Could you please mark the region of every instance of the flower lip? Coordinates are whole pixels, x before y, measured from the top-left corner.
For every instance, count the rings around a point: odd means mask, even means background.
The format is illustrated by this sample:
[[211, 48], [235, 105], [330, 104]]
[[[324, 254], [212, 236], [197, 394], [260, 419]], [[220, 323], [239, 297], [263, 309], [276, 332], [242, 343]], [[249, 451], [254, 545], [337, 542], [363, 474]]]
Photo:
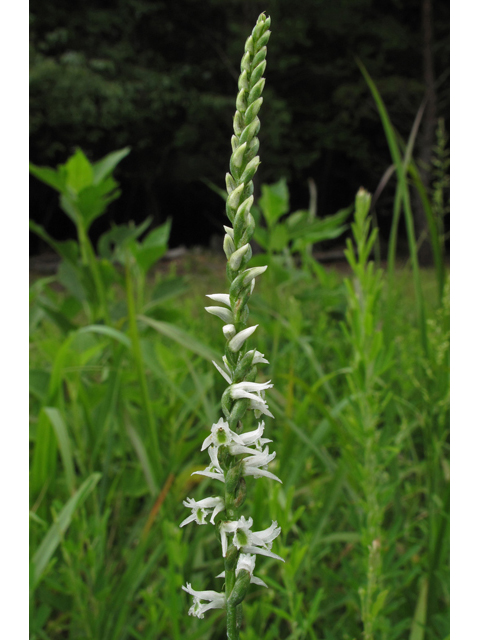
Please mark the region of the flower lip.
[[[188, 613], [199, 618], [204, 618], [204, 613], [210, 609], [219, 608], [225, 608], [226, 604], [226, 600], [225, 593], [220, 593], [211, 590], [197, 591], [193, 589], [190, 583], [187, 583], [186, 587], [182, 585], [182, 589], [193, 596], [193, 604]], [[206, 600], [210, 602], [202, 604], [200, 600]]]

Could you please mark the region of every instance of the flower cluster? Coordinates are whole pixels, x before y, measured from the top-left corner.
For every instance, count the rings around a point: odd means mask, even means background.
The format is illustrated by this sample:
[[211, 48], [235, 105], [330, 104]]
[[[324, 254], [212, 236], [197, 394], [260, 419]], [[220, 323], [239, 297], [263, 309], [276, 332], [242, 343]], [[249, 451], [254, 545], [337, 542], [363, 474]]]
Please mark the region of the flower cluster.
[[[261, 96], [265, 83], [263, 76], [266, 66], [266, 45], [270, 36], [270, 19], [261, 14], [245, 45], [245, 53], [242, 59], [233, 129], [230, 171], [226, 176], [227, 197], [226, 212], [232, 226], [225, 226], [224, 250], [227, 258], [227, 276], [230, 282], [229, 292], [208, 295], [216, 305], [206, 307], [206, 311], [224, 321], [223, 332], [226, 342], [222, 364], [212, 363], [228, 385], [222, 396], [221, 404], [223, 416], [212, 426], [200, 449], [208, 451], [210, 462], [206, 468], [193, 473], [221, 482], [222, 494], [196, 501], [188, 497], [183, 503], [192, 512], [179, 526], [195, 521], [198, 525], [214, 525], [220, 542], [226, 570], [218, 576], [225, 579], [225, 592], [196, 591], [188, 584], [182, 588], [193, 596], [194, 602], [188, 613], [200, 617], [209, 609], [226, 607], [228, 640], [237, 640], [241, 617], [241, 604], [251, 584], [267, 586], [263, 581], [253, 575], [256, 557], [260, 555], [284, 561], [272, 551], [272, 544], [281, 532], [275, 520], [267, 529], [254, 532], [252, 519], [238, 513], [246, 498], [246, 476], [282, 481], [267, 468], [277, 455], [269, 450], [270, 439], [263, 437], [265, 426], [262, 416], [274, 418], [265, 399], [265, 393], [274, 386], [269, 382], [256, 382], [257, 365], [269, 363], [257, 349], [247, 349], [247, 342], [259, 325], [247, 326], [249, 311], [247, 303], [254, 290], [256, 278], [265, 272], [266, 267], [246, 268], [252, 254], [250, 242], [256, 225], [250, 210], [253, 203], [253, 178], [260, 162], [258, 154], [260, 121], [258, 115], [263, 100]], [[249, 412], [259, 421], [253, 430], [244, 432], [244, 422]]]

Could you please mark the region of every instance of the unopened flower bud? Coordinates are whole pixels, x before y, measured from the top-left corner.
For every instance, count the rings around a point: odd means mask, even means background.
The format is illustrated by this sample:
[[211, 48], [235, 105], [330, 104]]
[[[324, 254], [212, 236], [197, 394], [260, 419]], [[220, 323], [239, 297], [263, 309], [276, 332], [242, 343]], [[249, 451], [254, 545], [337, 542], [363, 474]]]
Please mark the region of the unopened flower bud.
[[242, 165], [243, 159], [244, 154], [246, 150], [247, 144], [245, 141], [243, 144], [239, 145], [237, 149], [233, 152], [231, 159], [232, 164], [236, 167], [240, 167]]
[[246, 244], [232, 254], [229, 259], [229, 263], [230, 267], [233, 271], [237, 271], [239, 269], [242, 259], [249, 249], [251, 250], [250, 244]]
[[[242, 346], [249, 336], [251, 336], [256, 329], [258, 325], [254, 325], [243, 330], [236, 334], [230, 341], [228, 346], [231, 351], [235, 353], [239, 351]], [[224, 334], [225, 332], [225, 326], [224, 328]]]
[[254, 68], [251, 74], [250, 82], [253, 86], [254, 85], [258, 82], [263, 75], [265, 71], [266, 67], [266, 60], [264, 60], [264, 61]]
[[224, 335], [227, 340], [231, 340], [235, 335], [236, 333], [235, 326], [232, 324], [228, 324], [223, 327], [223, 331]]
[[223, 248], [227, 258], [227, 260], [230, 259], [231, 255], [235, 252], [235, 245], [233, 240], [227, 233], [224, 238]]
[[232, 324], [233, 318], [232, 312], [228, 309], [223, 307], [212, 306], [210, 307], [205, 307], [205, 310], [209, 313], [218, 317], [224, 321], [228, 325]]

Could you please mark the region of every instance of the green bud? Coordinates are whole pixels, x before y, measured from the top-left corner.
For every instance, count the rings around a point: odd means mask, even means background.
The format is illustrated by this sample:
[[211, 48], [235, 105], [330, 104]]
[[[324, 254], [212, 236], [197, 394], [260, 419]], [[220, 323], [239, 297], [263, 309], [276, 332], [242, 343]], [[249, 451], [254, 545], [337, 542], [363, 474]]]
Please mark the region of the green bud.
[[236, 509], [241, 507], [245, 501], [247, 495], [246, 484], [244, 477], [242, 476], [239, 480], [237, 487], [236, 496], [234, 501], [234, 505]]
[[254, 191], [254, 187], [253, 182], [249, 182], [245, 187], [243, 194], [243, 198], [247, 198], [253, 195]]
[[251, 63], [251, 68], [254, 69], [258, 64], [264, 60], [265, 60], [267, 52], [267, 48], [265, 46], [258, 50], [257, 52]]
[[255, 227], [255, 221], [251, 213], [248, 214], [246, 226], [242, 235], [239, 240], [239, 244], [242, 245], [248, 242], [252, 237], [254, 233]]
[[270, 29], [269, 28], [271, 24], [271, 18], [269, 15], [265, 20], [264, 24], [266, 29]]
[[260, 109], [263, 102], [263, 98], [261, 97], [254, 102], [250, 105], [244, 115], [244, 121], [246, 125], [250, 124], [257, 115]]
[[[245, 89], [241, 89], [237, 96], [236, 103], [236, 109], [243, 113], [246, 109], [248, 105], [247, 104], [246, 98], [247, 98]], [[250, 54], [245, 54], [248, 55]]]
[[231, 139], [231, 143], [232, 151], [233, 152], [238, 148], [239, 144], [239, 139], [236, 135], [232, 135]]
[[255, 348], [249, 353], [247, 352], [239, 361], [234, 371], [233, 376], [233, 382], [236, 383], [242, 381], [250, 370], [251, 369], [254, 356], [255, 352]]
[[237, 421], [242, 419], [246, 412], [248, 408], [249, 404], [249, 400], [246, 398], [241, 398], [243, 399], [236, 400], [231, 411], [230, 416], [230, 420], [232, 424], [236, 424]]
[[249, 51], [246, 51], [243, 57], [242, 58], [240, 67], [242, 72], [244, 70], [250, 71], [251, 59], [251, 55]]
[[233, 241], [233, 228], [223, 225], [225, 226], [223, 227], [227, 235], [229, 235], [232, 239]]
[[254, 86], [260, 79], [263, 75], [265, 71], [266, 67], [266, 62], [265, 60], [262, 62], [256, 67], [252, 70], [250, 81], [251, 86]]
[[231, 159], [231, 161], [236, 168], [237, 166], [237, 168], [241, 166], [243, 161], [243, 157], [247, 147], [247, 143], [245, 141], [243, 144], [239, 145], [237, 149], [233, 152]]
[[268, 29], [260, 38], [257, 43], [257, 47], [262, 47], [264, 46], [268, 43], [271, 33]]
[[227, 548], [227, 553], [225, 559], [225, 571], [231, 571], [235, 569], [240, 551], [234, 545], [230, 545], [228, 549]]
[[253, 39], [251, 35], [247, 38], [245, 45], [245, 48], [244, 48], [246, 52], [249, 51], [247, 52], [253, 53], [254, 49], [253, 43]]
[[247, 217], [249, 213], [254, 200], [253, 196], [251, 196], [244, 200], [238, 208], [237, 213], [238, 216], [241, 216], [245, 218], [245, 222], [247, 221]]
[[235, 465], [229, 469], [225, 477], [225, 487], [226, 493], [235, 494], [238, 483], [242, 473], [242, 466], [241, 462]]
[[227, 206], [235, 210], [236, 210], [239, 204], [240, 198], [243, 192], [244, 188], [244, 184], [240, 182], [240, 185], [229, 194], [227, 198]]
[[227, 234], [226, 234], [224, 239], [223, 246], [224, 251], [228, 260], [235, 251], [235, 245], [233, 239]]
[[247, 165], [241, 178], [240, 177], [241, 182], [246, 183], [251, 181], [260, 163], [260, 158], [257, 156], [251, 160]]
[[229, 261], [230, 268], [234, 271], [238, 270], [242, 261], [242, 259], [249, 249], [251, 253], [251, 248], [249, 244], [246, 244], [237, 250], [230, 256]]
[[248, 102], [249, 106], [251, 104], [260, 97], [263, 91], [265, 83], [265, 78], [261, 78], [252, 88], [252, 89], [249, 94], [248, 98]]
[[238, 574], [236, 578], [235, 584], [233, 589], [228, 599], [227, 606], [237, 606], [242, 603], [248, 591], [250, 584], [250, 576], [249, 572], [244, 569], [241, 569]]
[[238, 109], [235, 113], [233, 125], [235, 135], [239, 137], [244, 129], [244, 120], [242, 115]]
[[253, 138], [258, 132], [260, 128], [260, 122], [258, 118], [259, 117], [255, 117], [253, 121], [247, 126], [243, 130], [240, 136], [240, 145], [244, 142], [250, 142]]
[[247, 74], [247, 70], [243, 70], [241, 74], [238, 81], [238, 89], [241, 90], [242, 88], [248, 90], [249, 86]]
[[[265, 25], [265, 19], [264, 16], [262, 20], [259, 18], [252, 32], [252, 37], [254, 40], [258, 40], [263, 34], [266, 28]], [[258, 43], [257, 46], [258, 48]]]
[[259, 141], [258, 137], [254, 137], [250, 143], [249, 144], [246, 152], [244, 156], [244, 162], [248, 164], [257, 154], [259, 149]]
[[225, 179], [226, 183], [227, 193], [230, 194], [235, 189], [237, 185], [232, 176], [228, 173], [227, 172]]

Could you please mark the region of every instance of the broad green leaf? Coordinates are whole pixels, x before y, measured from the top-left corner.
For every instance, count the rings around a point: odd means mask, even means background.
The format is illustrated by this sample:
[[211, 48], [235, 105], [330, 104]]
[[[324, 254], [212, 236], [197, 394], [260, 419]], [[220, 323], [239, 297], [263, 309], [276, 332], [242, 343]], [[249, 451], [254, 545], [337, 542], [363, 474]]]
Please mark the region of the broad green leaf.
[[271, 230], [268, 234], [268, 245], [270, 250], [276, 252], [280, 252], [287, 247], [289, 238], [286, 226], [283, 224], [276, 224]]
[[77, 194], [83, 189], [93, 183], [93, 167], [81, 149], [78, 148], [73, 156], [68, 159], [65, 165], [67, 176], [67, 186], [71, 188]]
[[63, 258], [67, 261], [73, 264], [77, 264], [79, 255], [78, 242], [71, 240], [60, 242], [55, 241], [43, 228], [32, 220], [29, 220], [29, 226], [30, 230], [37, 234], [40, 238], [46, 242]]
[[146, 273], [161, 257], [167, 250], [171, 224], [169, 219], [165, 224], [151, 231], [144, 241], [133, 250], [137, 262], [141, 269]]
[[85, 500], [95, 487], [102, 475], [98, 473], [93, 473], [84, 482], [73, 496], [69, 499], [60, 512], [56, 520], [52, 525], [34, 554], [32, 560], [33, 565], [32, 590], [37, 586], [50, 560], [55, 552], [71, 522], [73, 516], [78, 507], [82, 505]]
[[87, 231], [94, 220], [103, 214], [108, 204], [119, 197], [121, 193], [117, 188], [117, 183], [112, 179], [108, 179], [97, 185], [93, 185], [87, 186], [80, 191], [75, 204], [77, 209], [80, 213], [84, 222], [85, 228]]
[[131, 149], [130, 147], [125, 147], [125, 148], [112, 152], [100, 160], [93, 164], [93, 184], [98, 184], [115, 169], [119, 162], [130, 153]]
[[55, 432], [65, 472], [67, 486], [72, 495], [75, 490], [75, 473], [70, 438], [63, 418], [59, 410], [53, 407], [44, 407], [43, 410], [47, 416]]
[[272, 185], [262, 185], [262, 195], [258, 202], [269, 227], [273, 226], [281, 216], [287, 212], [289, 208], [289, 194], [287, 184], [285, 178]]
[[101, 236], [98, 245], [98, 249], [100, 256], [109, 260], [117, 260], [124, 265], [125, 257], [124, 253], [127, 246], [134, 240], [144, 233], [151, 223], [152, 218], [148, 216], [141, 224], [137, 226], [132, 223], [125, 225], [117, 225], [113, 224], [111, 228]]
[[31, 163], [29, 165], [30, 173], [43, 182], [61, 193], [65, 190], [65, 176], [64, 172], [57, 171], [51, 168], [47, 167], [39, 167]]

